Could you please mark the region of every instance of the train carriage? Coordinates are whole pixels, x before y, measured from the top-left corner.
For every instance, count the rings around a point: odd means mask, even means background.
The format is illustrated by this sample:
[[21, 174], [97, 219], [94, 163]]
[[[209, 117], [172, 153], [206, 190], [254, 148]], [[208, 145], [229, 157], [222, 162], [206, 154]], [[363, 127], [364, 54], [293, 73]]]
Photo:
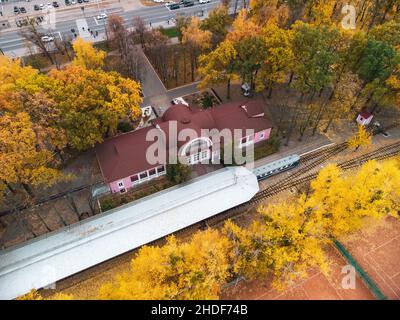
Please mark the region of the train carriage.
[[300, 156], [296, 154], [294, 154], [276, 161], [263, 165], [254, 169], [253, 172], [257, 177], [258, 180], [262, 180], [279, 173], [290, 169], [296, 166], [300, 163]]

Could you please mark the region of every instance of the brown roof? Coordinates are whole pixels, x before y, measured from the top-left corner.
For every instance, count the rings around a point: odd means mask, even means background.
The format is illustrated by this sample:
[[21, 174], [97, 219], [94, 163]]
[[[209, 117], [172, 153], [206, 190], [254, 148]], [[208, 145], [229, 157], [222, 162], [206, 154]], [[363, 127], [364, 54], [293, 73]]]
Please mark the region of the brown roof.
[[[252, 129], [257, 132], [273, 127], [271, 122], [264, 117], [263, 103], [262, 100], [252, 100], [241, 103], [239, 102], [232, 102], [209, 109], [204, 110], [192, 109], [183, 105], [175, 105], [170, 107], [161, 118], [156, 119], [153, 126], [143, 128], [111, 138], [96, 146], [96, 153], [105, 182], [110, 182], [127, 177], [133, 174], [155, 167], [158, 164], [148, 164], [146, 157], [146, 149], [155, 142], [146, 140], [146, 135], [148, 131], [156, 127], [164, 132], [168, 139], [169, 129], [169, 121], [177, 121], [177, 133], [186, 128], [194, 129], [199, 136], [202, 129], [216, 129], [220, 130], [227, 129]], [[177, 145], [170, 145], [167, 141], [167, 150], [176, 150]], [[186, 143], [188, 139], [184, 142], [180, 142], [178, 146], [179, 147]]]

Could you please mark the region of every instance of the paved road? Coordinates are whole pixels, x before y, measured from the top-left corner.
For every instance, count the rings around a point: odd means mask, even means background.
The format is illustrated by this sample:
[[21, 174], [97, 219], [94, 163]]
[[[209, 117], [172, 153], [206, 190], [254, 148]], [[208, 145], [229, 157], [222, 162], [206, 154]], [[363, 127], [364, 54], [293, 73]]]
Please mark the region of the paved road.
[[[220, 4], [220, 0], [213, 0], [207, 4], [199, 4], [197, 1], [193, 7], [182, 7], [176, 10], [170, 10], [164, 5], [143, 8], [124, 12], [122, 7], [118, 8], [114, 7], [100, 11], [110, 14], [115, 13], [120, 15], [124, 20], [127, 27], [132, 27], [133, 18], [138, 16], [142, 18], [147, 25], [155, 24], [167, 21], [178, 16], [188, 16], [199, 15], [203, 12], [203, 18], [206, 13]], [[95, 32], [104, 33], [106, 22], [105, 20], [96, 21], [95, 17], [99, 12], [96, 8], [89, 10], [85, 10], [84, 14], [80, 12], [75, 13], [69, 20], [57, 22], [53, 31], [51, 32], [40, 27], [37, 29], [41, 32], [46, 33], [51, 33], [60, 38], [73, 35], [71, 29], [79, 30], [77, 20], [81, 22], [84, 18], [89, 28]], [[20, 56], [24, 54], [25, 43], [21, 36], [18, 34], [18, 30], [7, 31], [7, 30], [0, 31], [0, 48], [6, 54], [13, 57]], [[234, 0], [231, 5], [231, 12], [233, 12], [234, 4]], [[104, 40], [99, 37], [93, 41], [99, 41]], [[240, 7], [242, 2], [237, 5]]]

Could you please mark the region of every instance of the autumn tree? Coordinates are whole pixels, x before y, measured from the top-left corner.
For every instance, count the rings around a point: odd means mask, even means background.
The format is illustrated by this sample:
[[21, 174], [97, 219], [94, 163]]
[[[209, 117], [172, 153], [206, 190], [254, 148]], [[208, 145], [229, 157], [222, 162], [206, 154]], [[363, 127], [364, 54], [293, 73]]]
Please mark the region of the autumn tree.
[[257, 88], [260, 92], [263, 88], [267, 88], [269, 92], [268, 96], [271, 97], [272, 93], [273, 85], [277, 83], [283, 83], [289, 70], [293, 67], [292, 64], [294, 57], [291, 44], [293, 39], [292, 32], [289, 30], [285, 30], [280, 28], [274, 23], [271, 22], [266, 24], [262, 31], [264, 36], [266, 47], [266, 54], [259, 73], [256, 80]]
[[106, 54], [104, 51], [94, 48], [92, 43], [84, 40], [79, 37], [73, 42], [73, 48], [75, 55], [73, 62], [74, 65], [84, 67], [88, 69], [101, 69], [104, 65], [104, 61]]
[[146, 27], [145, 24], [144, 20], [140, 17], [138, 16], [133, 19], [133, 23], [134, 33], [138, 35], [140, 44], [141, 44], [142, 48], [144, 48], [145, 44]]
[[228, 253], [229, 243], [217, 230], [207, 230], [193, 235], [189, 242], [184, 243], [179, 241], [173, 236], [169, 237], [166, 244], [161, 247], [147, 246], [140, 249], [138, 255], [131, 261], [131, 269], [127, 272], [116, 277], [115, 281], [102, 286], [100, 293], [100, 299], [169, 299], [217, 299], [222, 286], [226, 281], [229, 275], [229, 257]]
[[19, 112], [14, 115], [7, 112], [0, 116], [0, 180], [7, 185], [14, 184], [21, 184], [30, 196], [34, 196], [31, 186], [50, 186], [66, 177], [55, 167], [55, 161], [51, 152], [39, 144], [33, 126], [30, 116], [24, 112]]
[[272, 274], [274, 287], [281, 289], [292, 282], [306, 276], [308, 270], [312, 267], [320, 267], [322, 271], [327, 272], [328, 267], [323, 247], [329, 240], [323, 229], [319, 228], [320, 220], [312, 218], [305, 196], [291, 203], [287, 202], [282, 202], [259, 208], [258, 213], [261, 217], [261, 221], [254, 222], [247, 228], [241, 228], [231, 222], [226, 223], [223, 232], [233, 245], [230, 250], [234, 253], [233, 262], [233, 269], [236, 274], [242, 275], [249, 279], [254, 279], [267, 274]]
[[309, 199], [309, 203], [317, 217], [323, 217], [323, 227], [329, 235], [337, 237], [349, 234], [360, 229], [363, 225], [366, 217], [377, 219], [381, 219], [391, 215], [396, 218], [400, 199], [399, 186], [400, 169], [395, 161], [386, 161], [381, 163], [374, 161], [369, 161], [358, 170], [349, 174], [345, 174], [335, 165], [329, 165], [321, 171], [316, 179], [311, 182], [312, 194]]
[[232, 20], [228, 13], [228, 8], [225, 6], [219, 6], [214, 9], [210, 11], [208, 17], [202, 21], [201, 25], [201, 29], [210, 31], [212, 34], [212, 40], [214, 47], [222, 41], [223, 41], [225, 37], [228, 32], [228, 27], [232, 24]]
[[355, 150], [357, 150], [361, 147], [367, 147], [371, 145], [372, 141], [372, 134], [366, 130], [365, 126], [361, 125], [358, 125], [358, 130], [356, 134], [347, 141], [349, 147], [351, 148], [355, 148]]
[[248, 82], [253, 90], [255, 86], [255, 79], [260, 69], [266, 53], [266, 47], [264, 39], [261, 32], [261, 28], [247, 16], [246, 10], [241, 10], [232, 25], [232, 29], [228, 34], [226, 39], [232, 42], [237, 54], [235, 63], [235, 67], [244, 82]]
[[60, 154], [66, 143], [65, 131], [60, 125], [61, 114], [54, 101], [50, 96], [46, 94], [46, 89], [54, 89], [54, 83], [46, 76], [41, 74], [36, 70], [30, 67], [21, 67], [19, 60], [13, 61], [3, 56], [0, 59], [0, 114], [1, 132], [0, 149], [1, 167], [0, 180], [12, 191], [11, 184], [22, 184], [28, 193], [33, 196], [31, 186], [41, 185], [45, 186], [53, 184], [64, 176], [56, 167], [58, 162], [54, 157], [56, 153]]
[[62, 111], [63, 116], [62, 125], [65, 128], [68, 139], [68, 143], [73, 147], [79, 150], [83, 150], [94, 145], [95, 143], [102, 142], [104, 137], [110, 136], [116, 132], [118, 124], [120, 120], [128, 120], [133, 121], [137, 120], [141, 113], [139, 106], [141, 100], [140, 93], [140, 85], [134, 81], [123, 77], [114, 72], [105, 72], [99, 69], [95, 70], [86, 69], [85, 67], [76, 65], [71, 65], [62, 70], [54, 70], [50, 73], [50, 77], [56, 82], [56, 86], [51, 92], [51, 96]]
[[207, 30], [202, 30], [200, 27], [200, 19], [194, 16], [190, 21], [189, 25], [183, 28], [182, 33], [182, 43], [188, 47], [191, 59], [191, 77], [193, 83], [195, 76], [195, 70], [197, 66], [197, 59], [200, 54], [210, 47], [211, 43], [210, 44], [211, 38], [211, 32]]
[[217, 84], [226, 83], [227, 87], [227, 99], [230, 99], [231, 85], [231, 81], [236, 79], [237, 77], [235, 66], [235, 62], [237, 53], [231, 41], [227, 40], [221, 42], [215, 50], [206, 55], [199, 56], [199, 64], [200, 66], [198, 70], [199, 73], [202, 78], [202, 82], [200, 83], [200, 87], [205, 87], [209, 85], [213, 85]]

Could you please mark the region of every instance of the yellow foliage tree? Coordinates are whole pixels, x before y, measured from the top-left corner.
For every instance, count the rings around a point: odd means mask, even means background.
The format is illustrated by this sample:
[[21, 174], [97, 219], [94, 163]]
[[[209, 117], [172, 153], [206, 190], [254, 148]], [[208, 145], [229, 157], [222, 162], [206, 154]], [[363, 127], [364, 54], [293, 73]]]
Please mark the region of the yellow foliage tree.
[[73, 44], [73, 49], [75, 53], [75, 58], [74, 56], [73, 64], [78, 66], [82, 66], [88, 69], [99, 69], [103, 67], [106, 54], [104, 51], [100, 50], [94, 48], [92, 43], [84, 40], [82, 38], [78, 37]]
[[273, 284], [275, 288], [282, 289], [294, 281], [306, 276], [309, 268], [319, 266], [324, 273], [329, 271], [323, 247], [329, 240], [320, 227], [321, 222], [313, 217], [305, 197], [303, 196], [294, 203], [282, 202], [259, 208], [258, 212], [262, 218], [262, 222], [253, 222], [249, 228], [243, 229], [230, 222], [225, 225], [224, 234], [231, 240], [234, 264], [234, 272], [243, 275], [248, 278], [254, 279], [271, 272], [274, 277]]
[[205, 30], [201, 29], [200, 19], [196, 17], [192, 17], [188, 25], [182, 28], [182, 43], [188, 47], [189, 49], [191, 60], [191, 71], [192, 81], [194, 81], [194, 76], [196, 65], [196, 61], [199, 55], [211, 46], [211, 40], [212, 34], [209, 30]]
[[229, 246], [228, 240], [220, 235], [217, 230], [209, 230], [195, 234], [188, 243], [180, 243], [172, 236], [168, 238], [167, 244], [161, 247], [152, 247], [146, 246], [141, 249], [138, 254], [131, 262], [131, 271], [117, 276], [115, 281], [104, 285], [100, 291], [100, 299], [217, 299], [221, 287], [228, 277], [229, 261], [227, 253]]
[[63, 125], [66, 129], [68, 141], [71, 145], [77, 149], [82, 150], [92, 146], [96, 143], [101, 142], [106, 135], [111, 135], [115, 133], [117, 128], [118, 122], [122, 119], [136, 120], [141, 114], [139, 105], [142, 100], [140, 96], [140, 86], [137, 82], [123, 77], [119, 74], [114, 72], [106, 72], [100, 69], [93, 70], [80, 66], [71, 65], [62, 70], [52, 70], [50, 76], [57, 84], [51, 92], [52, 97], [62, 111], [63, 117]]
[[17, 300], [74, 300], [74, 298], [72, 295], [61, 293], [57, 293], [48, 297], [49, 298], [43, 298], [37, 290], [31, 290], [30, 292], [24, 295], [17, 298]]
[[230, 89], [231, 81], [235, 80], [237, 76], [235, 69], [235, 61], [237, 53], [231, 41], [225, 40], [213, 51], [206, 55], [199, 56], [199, 62], [200, 66], [198, 71], [202, 78], [200, 85], [203, 88], [209, 85], [213, 85], [217, 84], [226, 83], [227, 85], [227, 98], [230, 99]]
[[347, 141], [349, 147], [351, 148], [355, 148], [355, 150], [359, 149], [361, 147], [367, 147], [371, 145], [372, 141], [372, 134], [366, 130], [365, 126], [359, 125], [358, 128], [358, 132], [352, 137]]
[[31, 185], [35, 186], [40, 185], [51, 185], [66, 177], [58, 170], [54, 168], [50, 165], [54, 162], [53, 155], [50, 151], [40, 147], [37, 143], [37, 139], [30, 116], [24, 112], [19, 112], [14, 116], [8, 113], [0, 116], [0, 180], [8, 184], [20, 183], [24, 186], [28, 193], [32, 194], [28, 186]]
[[396, 217], [399, 208], [400, 194], [400, 166], [394, 161], [386, 161], [382, 163], [374, 161], [370, 161], [365, 164], [357, 172], [346, 175], [335, 165], [329, 165], [320, 172], [317, 178], [311, 184], [313, 192], [309, 199], [309, 203], [312, 208], [314, 213], [319, 217], [323, 218], [323, 227], [329, 235], [337, 237], [348, 234], [360, 229], [363, 225], [364, 217], [369, 217], [380, 219], [389, 215]]

